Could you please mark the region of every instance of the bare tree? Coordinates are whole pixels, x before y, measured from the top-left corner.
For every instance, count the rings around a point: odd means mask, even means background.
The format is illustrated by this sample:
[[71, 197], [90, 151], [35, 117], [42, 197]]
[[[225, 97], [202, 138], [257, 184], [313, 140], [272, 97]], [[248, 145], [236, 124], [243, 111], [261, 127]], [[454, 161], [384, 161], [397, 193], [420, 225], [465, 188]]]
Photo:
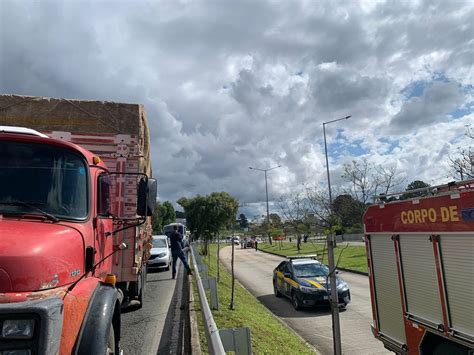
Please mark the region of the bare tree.
[[354, 161], [350, 164], [344, 164], [344, 174], [341, 176], [352, 183], [350, 192], [354, 198], [366, 204], [372, 200], [378, 193], [387, 193], [392, 189], [401, 184], [406, 180], [397, 176], [397, 170], [396, 166], [386, 167], [371, 164], [365, 157], [362, 161]]
[[[474, 178], [474, 151], [471, 146], [467, 148], [458, 148], [458, 152], [454, 157], [450, 156], [449, 157], [448, 165], [453, 169], [456, 178], [460, 177], [460, 180]], [[465, 135], [474, 140], [474, 129], [469, 125], [467, 125]]]
[[302, 235], [301, 236], [303, 221], [308, 213], [308, 204], [307, 200], [303, 194], [298, 193], [294, 195], [289, 195], [281, 196], [277, 203], [282, 215], [284, 220], [285, 220], [295, 229], [297, 236], [297, 248], [300, 252]]
[[320, 188], [316, 186], [311, 187], [309, 186], [305, 186], [306, 200], [307, 200], [308, 210], [316, 216], [318, 220], [322, 221], [326, 225], [329, 221], [329, 217], [331, 213], [328, 190]]
[[404, 183], [406, 179], [401, 177], [397, 177], [397, 167], [395, 166], [388, 167], [386, 168], [380, 165], [375, 167], [376, 173], [375, 179], [378, 180], [377, 186], [381, 190], [376, 190], [374, 196], [380, 191], [385, 194], [389, 193], [392, 189]]
[[354, 160], [351, 164], [344, 164], [344, 173], [342, 177], [350, 181], [352, 185], [351, 190], [352, 195], [357, 199], [361, 201], [365, 204], [369, 201], [370, 197], [375, 195], [374, 192], [378, 186], [378, 181], [372, 178], [372, 172], [373, 168], [369, 162], [365, 158], [360, 162]]

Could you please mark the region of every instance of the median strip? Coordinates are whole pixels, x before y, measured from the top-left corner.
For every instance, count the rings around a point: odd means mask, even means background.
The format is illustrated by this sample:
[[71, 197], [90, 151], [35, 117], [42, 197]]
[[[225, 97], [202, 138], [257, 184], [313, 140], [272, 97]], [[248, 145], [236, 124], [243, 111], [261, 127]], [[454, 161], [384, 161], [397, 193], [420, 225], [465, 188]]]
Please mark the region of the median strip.
[[[213, 317], [219, 329], [230, 328], [246, 327], [250, 328], [252, 341], [252, 347], [253, 353], [259, 354], [268, 353], [272, 354], [276, 353], [307, 354], [315, 354], [314, 349], [306, 343], [291, 330], [282, 324], [251, 294], [236, 280], [235, 282], [234, 305], [234, 310], [229, 310], [231, 290], [231, 277], [229, 273], [222, 263], [220, 265], [220, 279], [218, 283], [219, 310], [212, 310]], [[208, 272], [210, 277], [217, 277], [217, 245], [214, 244], [209, 247], [210, 256], [202, 256], [203, 261], [208, 265]], [[207, 344], [201, 343], [201, 350], [207, 349]], [[207, 291], [207, 298], [209, 299], [209, 294]]]

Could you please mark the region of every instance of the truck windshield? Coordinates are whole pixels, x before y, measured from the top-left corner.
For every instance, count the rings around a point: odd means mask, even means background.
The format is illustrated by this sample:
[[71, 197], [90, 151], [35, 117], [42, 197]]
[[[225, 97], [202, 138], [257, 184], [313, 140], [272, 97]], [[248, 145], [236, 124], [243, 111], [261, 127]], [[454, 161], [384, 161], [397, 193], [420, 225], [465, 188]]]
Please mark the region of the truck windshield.
[[66, 149], [40, 144], [9, 141], [0, 141], [0, 214], [37, 214], [54, 221], [58, 218], [71, 219], [83, 219], [87, 217], [88, 211], [87, 184], [87, 166], [84, 159], [79, 155]]

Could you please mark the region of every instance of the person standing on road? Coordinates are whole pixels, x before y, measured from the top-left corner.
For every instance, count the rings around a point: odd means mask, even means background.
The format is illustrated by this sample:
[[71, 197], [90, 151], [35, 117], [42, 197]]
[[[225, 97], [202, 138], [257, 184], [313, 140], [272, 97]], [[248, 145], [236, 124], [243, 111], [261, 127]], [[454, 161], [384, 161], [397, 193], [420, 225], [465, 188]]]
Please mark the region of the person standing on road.
[[256, 238], [254, 242], [255, 248], [256, 252], [258, 249], [258, 242]]
[[173, 231], [170, 236], [170, 245], [173, 262], [172, 260], [172, 278], [175, 279], [176, 275], [176, 263], [178, 258], [181, 260], [187, 271], [188, 275], [192, 275], [191, 270], [187, 262], [186, 257], [183, 251], [183, 247], [182, 236], [178, 231], [178, 227], [173, 225]]

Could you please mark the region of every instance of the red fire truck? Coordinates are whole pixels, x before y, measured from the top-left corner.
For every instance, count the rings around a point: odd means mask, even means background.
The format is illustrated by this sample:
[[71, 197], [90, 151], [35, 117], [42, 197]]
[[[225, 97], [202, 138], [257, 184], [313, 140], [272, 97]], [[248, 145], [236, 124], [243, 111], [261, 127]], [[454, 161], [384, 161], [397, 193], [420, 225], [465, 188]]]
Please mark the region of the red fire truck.
[[368, 260], [373, 319], [372, 329], [375, 336], [383, 342], [386, 348], [400, 354], [474, 354], [474, 180], [410, 191], [419, 194], [423, 192], [425, 196], [387, 202], [387, 198], [393, 199], [395, 194], [381, 196], [377, 204], [370, 206], [364, 216], [365, 238]]
[[[149, 255], [151, 232], [150, 216], [156, 201], [156, 180], [151, 178], [151, 165], [149, 151], [149, 136], [143, 106], [137, 105], [1, 95], [0, 102], [0, 131], [0, 354], [119, 354], [121, 304], [125, 301], [141, 305], [146, 277], [146, 262]], [[14, 123], [29, 128], [13, 127]]]

